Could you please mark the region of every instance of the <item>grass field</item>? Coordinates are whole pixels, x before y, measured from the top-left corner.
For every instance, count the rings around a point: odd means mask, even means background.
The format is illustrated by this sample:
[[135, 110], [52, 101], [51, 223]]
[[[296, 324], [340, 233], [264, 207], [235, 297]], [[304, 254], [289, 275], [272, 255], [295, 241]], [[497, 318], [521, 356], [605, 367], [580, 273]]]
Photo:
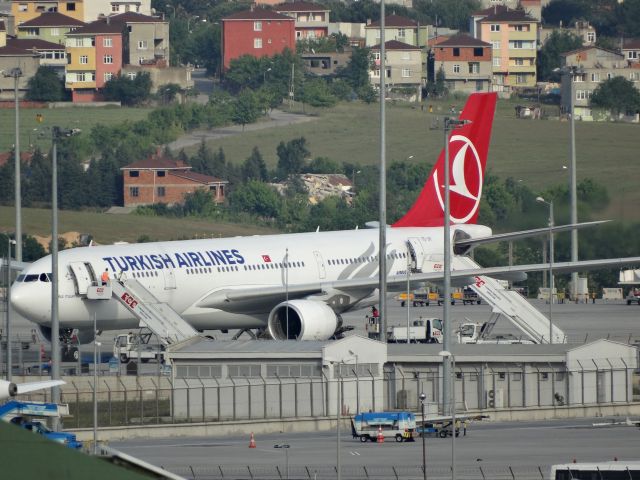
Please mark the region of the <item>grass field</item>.
[[[136, 121], [145, 118], [152, 109], [148, 108], [92, 107], [54, 108], [53, 109], [45, 108], [40, 109], [24, 108], [20, 109], [20, 138], [21, 150], [26, 151], [29, 145], [39, 145], [43, 148], [49, 148], [51, 133], [40, 134], [40, 131], [46, 131], [45, 127], [58, 126], [64, 128], [78, 128], [88, 133], [95, 124], [111, 125], [125, 120]], [[0, 113], [0, 152], [8, 151], [13, 147], [15, 135], [15, 109], [2, 109]], [[41, 124], [36, 121], [36, 116], [39, 112], [45, 118]]]
[[[87, 212], [60, 211], [59, 216], [59, 233], [71, 232], [90, 233], [96, 242], [103, 244], [108, 244], [118, 241], [134, 242], [142, 235], [146, 235], [153, 240], [174, 240], [186, 238], [201, 238], [224, 237], [274, 233], [275, 231], [253, 225], [240, 225], [224, 223], [215, 223], [210, 220], [190, 219], [173, 219], [132, 215], [107, 214]], [[23, 232], [33, 235], [49, 236], [51, 231], [51, 210], [27, 208], [23, 210]], [[0, 232], [15, 231], [15, 210], [11, 207], [0, 207]]]
[[[340, 105], [333, 109], [319, 111], [316, 121], [280, 128], [250, 132], [209, 142], [211, 147], [224, 149], [227, 159], [235, 163], [244, 161], [250, 154], [252, 148], [257, 145], [270, 167], [277, 163], [276, 148], [281, 139], [285, 141], [301, 136], [306, 138], [312, 157], [326, 156], [337, 160], [363, 164], [379, 163], [379, 104], [350, 103]], [[534, 191], [568, 182], [568, 171], [561, 168], [570, 162], [569, 123], [555, 119], [537, 121], [515, 118], [515, 102], [499, 100], [487, 168], [490, 174], [520, 179]], [[605, 185], [611, 195], [611, 204], [600, 214], [606, 218], [640, 221], [640, 198], [639, 125], [579, 122], [576, 125], [577, 179], [590, 177]], [[434, 162], [443, 144], [443, 130], [431, 130], [431, 126], [438, 115], [443, 116], [452, 103], [460, 110], [465, 101], [459, 101], [445, 103], [434, 103], [434, 114], [404, 105], [387, 105], [387, 161]], [[557, 107], [547, 106], [546, 110], [554, 117], [558, 114]]]

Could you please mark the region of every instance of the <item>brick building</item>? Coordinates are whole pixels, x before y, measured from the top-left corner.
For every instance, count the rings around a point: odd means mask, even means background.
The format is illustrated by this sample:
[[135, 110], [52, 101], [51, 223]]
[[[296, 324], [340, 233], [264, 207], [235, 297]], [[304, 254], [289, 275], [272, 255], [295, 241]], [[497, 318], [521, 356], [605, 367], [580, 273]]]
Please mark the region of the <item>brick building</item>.
[[185, 194], [201, 190], [210, 191], [216, 203], [222, 203], [225, 198], [227, 181], [190, 171], [191, 167], [181, 162], [159, 156], [150, 156], [149, 158], [133, 163], [121, 168], [123, 172], [124, 196], [123, 203], [125, 207], [145, 205], [159, 203], [174, 204], [183, 202]]
[[223, 27], [223, 44], [222, 48], [223, 56], [223, 66], [225, 70], [229, 68], [231, 60], [245, 55], [249, 55], [259, 58], [266, 56], [271, 56], [281, 53], [286, 49], [295, 50], [295, 19], [279, 13], [259, 8], [236, 13], [222, 19]]

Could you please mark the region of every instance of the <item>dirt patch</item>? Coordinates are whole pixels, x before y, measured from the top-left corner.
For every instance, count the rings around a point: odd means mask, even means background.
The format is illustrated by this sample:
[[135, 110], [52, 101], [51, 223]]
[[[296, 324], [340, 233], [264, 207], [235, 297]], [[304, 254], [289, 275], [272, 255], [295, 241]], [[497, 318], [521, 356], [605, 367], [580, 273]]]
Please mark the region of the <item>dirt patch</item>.
[[[59, 237], [64, 239], [66, 243], [66, 248], [79, 245], [79, 240], [80, 232], [70, 231], [71, 232], [59, 233]], [[51, 235], [43, 236], [33, 235], [34, 238], [44, 247], [46, 251], [49, 251], [49, 247], [51, 239]]]

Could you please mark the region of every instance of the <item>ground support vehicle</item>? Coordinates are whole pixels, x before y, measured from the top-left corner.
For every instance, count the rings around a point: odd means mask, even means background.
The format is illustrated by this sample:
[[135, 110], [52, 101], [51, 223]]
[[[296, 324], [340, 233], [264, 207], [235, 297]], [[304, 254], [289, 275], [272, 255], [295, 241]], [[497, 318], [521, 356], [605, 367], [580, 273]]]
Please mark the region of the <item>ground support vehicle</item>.
[[478, 294], [477, 292], [470, 288], [465, 288], [463, 292], [463, 296], [462, 299], [463, 305], [472, 304], [481, 304], [481, 299]]
[[408, 412], [369, 412], [356, 415], [351, 419], [352, 433], [353, 437], [358, 439], [365, 444], [368, 441], [376, 442], [380, 432], [385, 439], [393, 439], [397, 442], [414, 441], [416, 426], [415, 414]]
[[138, 333], [134, 333], [130, 332], [126, 334], [121, 334], [114, 338], [113, 356], [120, 360], [121, 363], [126, 363], [131, 360], [136, 361], [139, 359], [144, 363], [154, 360], [162, 362], [164, 358], [164, 349], [162, 345], [158, 343], [151, 343], [151, 339], [153, 334], [149, 331], [145, 331]]
[[480, 323], [466, 322], [461, 324], [457, 333], [458, 337], [458, 343], [463, 344], [533, 344], [534, 342], [528, 339], [521, 338], [511, 335], [503, 335], [489, 336], [490, 331], [489, 322]]
[[24, 417], [14, 417], [10, 423], [17, 425], [32, 432], [43, 436], [48, 439], [74, 449], [78, 449], [82, 448], [82, 442], [78, 441], [75, 434], [68, 432], [56, 432], [48, 429], [42, 422], [28, 419]]
[[632, 303], [636, 303], [640, 306], [640, 288], [634, 288], [630, 290], [628, 296], [627, 294], [626, 301], [627, 305], [631, 305]]
[[[452, 421], [445, 421], [443, 422], [425, 422], [424, 426], [419, 426], [415, 429], [418, 436], [434, 437], [445, 438], [452, 435]], [[460, 425], [458, 421], [458, 424], [456, 428], [456, 437], [460, 436]], [[463, 431], [466, 436], [466, 424]]]
[[408, 301], [411, 302], [413, 307], [424, 306], [429, 306], [431, 301], [437, 301], [438, 297], [437, 293], [432, 293], [427, 289], [422, 289], [409, 293], [409, 295], [405, 292], [400, 293], [394, 298], [400, 302], [401, 307], [405, 307], [408, 297]]
[[409, 335], [407, 335], [407, 326], [392, 326], [387, 333], [387, 339], [388, 343], [407, 343], [408, 340], [411, 343], [441, 343], [443, 326], [441, 319], [435, 318], [421, 318], [412, 321], [409, 331]]

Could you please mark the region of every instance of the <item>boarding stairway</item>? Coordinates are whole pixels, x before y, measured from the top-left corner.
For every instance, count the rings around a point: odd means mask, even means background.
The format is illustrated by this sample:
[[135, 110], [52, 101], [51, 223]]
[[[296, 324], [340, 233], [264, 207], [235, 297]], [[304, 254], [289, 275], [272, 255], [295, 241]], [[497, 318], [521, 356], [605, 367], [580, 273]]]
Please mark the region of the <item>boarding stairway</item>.
[[[518, 291], [506, 289], [498, 280], [482, 275], [477, 275], [474, 283], [468, 286], [493, 308], [493, 313], [483, 333], [486, 336], [493, 328], [500, 315], [505, 317], [535, 343], [542, 344], [549, 344], [550, 320], [538, 310], [524, 297]], [[469, 270], [482, 268], [474, 260], [465, 256], [454, 256], [452, 260], [453, 270]], [[552, 327], [553, 343], [566, 343], [566, 335], [554, 324]]]
[[197, 331], [166, 303], [161, 302], [139, 282], [134, 279], [124, 279], [120, 280], [112, 280], [110, 284], [113, 297], [118, 300], [140, 321], [141, 325], [152, 331], [165, 346], [181, 342], [198, 335]]

